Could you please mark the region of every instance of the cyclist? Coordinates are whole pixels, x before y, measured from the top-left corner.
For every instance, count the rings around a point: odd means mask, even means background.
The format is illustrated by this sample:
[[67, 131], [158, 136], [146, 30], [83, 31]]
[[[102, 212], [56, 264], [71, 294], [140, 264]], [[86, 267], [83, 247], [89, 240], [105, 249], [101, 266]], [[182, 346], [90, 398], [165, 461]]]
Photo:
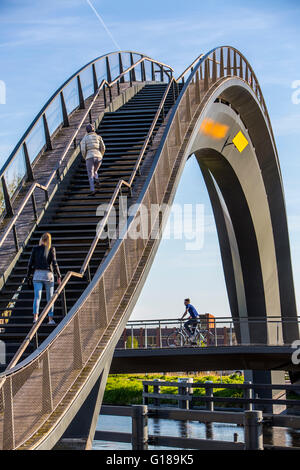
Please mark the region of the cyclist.
[[[187, 298], [184, 300], [184, 304], [186, 308], [186, 309], [181, 319], [182, 321], [188, 313], [190, 316], [187, 322], [184, 323], [184, 327], [186, 330], [188, 334], [191, 341], [195, 340], [195, 334], [197, 323], [197, 318], [200, 316], [194, 306], [190, 304], [190, 300], [191, 299]], [[193, 327], [193, 332], [190, 327], [190, 326]]]

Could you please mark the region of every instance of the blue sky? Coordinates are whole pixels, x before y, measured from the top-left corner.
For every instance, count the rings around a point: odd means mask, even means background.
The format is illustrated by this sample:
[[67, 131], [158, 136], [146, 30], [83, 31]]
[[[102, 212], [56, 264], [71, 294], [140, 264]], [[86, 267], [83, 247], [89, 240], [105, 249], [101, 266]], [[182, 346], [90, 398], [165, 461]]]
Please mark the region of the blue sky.
[[[300, 293], [300, 270], [297, 263], [300, 253], [300, 214], [299, 166], [300, 105], [292, 104], [292, 83], [300, 78], [300, 27], [300, 2], [293, 0], [252, 1], [248, 3], [234, 0], [205, 2], [188, 0], [181, 2], [174, 0], [144, 2], [132, 0], [108, 2], [91, 0], [104, 19], [116, 42], [123, 48], [139, 51], [172, 65], [178, 74], [198, 55], [220, 45], [232, 45], [241, 50], [253, 66], [261, 85], [274, 129], [283, 175], [290, 231], [296, 293]], [[0, 79], [6, 83], [7, 90], [6, 105], [0, 105], [0, 164], [4, 161], [24, 131], [55, 89], [77, 69], [95, 57], [116, 49], [115, 45], [85, 0], [0, 0]], [[209, 201], [200, 172], [192, 158], [187, 165], [176, 198], [176, 202], [205, 204], [205, 247], [199, 252], [186, 252], [182, 240], [163, 241], [144, 289], [134, 312], [134, 318], [177, 317], [182, 310], [182, 299], [189, 295], [200, 312], [210, 312], [220, 316], [229, 315], [229, 310], [216, 233]]]

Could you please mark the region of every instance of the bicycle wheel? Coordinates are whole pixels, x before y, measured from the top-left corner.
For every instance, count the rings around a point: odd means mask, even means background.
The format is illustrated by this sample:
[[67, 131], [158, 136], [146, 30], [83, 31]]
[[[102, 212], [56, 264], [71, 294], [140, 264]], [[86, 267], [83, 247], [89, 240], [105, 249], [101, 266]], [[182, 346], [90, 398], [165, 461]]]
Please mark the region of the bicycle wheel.
[[169, 347], [180, 347], [184, 346], [186, 341], [184, 335], [178, 331], [171, 333], [167, 338], [167, 343]]

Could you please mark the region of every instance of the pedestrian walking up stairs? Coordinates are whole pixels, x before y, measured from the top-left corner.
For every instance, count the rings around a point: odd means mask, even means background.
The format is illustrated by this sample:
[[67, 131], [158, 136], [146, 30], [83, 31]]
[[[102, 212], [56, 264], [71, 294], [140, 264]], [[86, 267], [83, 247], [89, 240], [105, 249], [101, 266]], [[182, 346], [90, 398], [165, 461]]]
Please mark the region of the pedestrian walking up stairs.
[[[57, 90], [30, 126], [1, 170], [3, 208], [0, 230], [1, 276], [0, 309], [0, 360], [2, 367], [0, 378], [0, 446], [4, 449], [51, 449], [58, 443], [81, 442], [86, 449], [91, 446], [114, 349], [130, 315], [151, 267], [185, 162], [199, 133], [198, 125], [208, 109], [218, 106], [243, 115], [244, 93], [250, 95], [253, 108], [264, 123], [272, 143], [273, 139], [267, 111], [257, 79], [247, 60], [235, 48], [222, 47], [200, 56], [175, 80], [171, 67], [141, 54], [131, 52], [113, 53], [96, 59], [78, 71]], [[26, 284], [26, 268], [32, 248], [46, 231], [51, 232], [63, 278], [49, 303], [43, 301], [38, 322], [32, 326], [32, 308], [33, 294]], [[88, 122], [94, 122], [106, 145], [107, 149], [99, 172], [100, 186], [95, 196], [90, 196], [87, 176], [79, 145]], [[55, 328], [45, 324], [51, 305], [55, 306]], [[114, 214], [117, 222], [118, 237], [112, 224]], [[124, 200], [131, 210], [126, 213]], [[217, 144], [225, 145], [225, 138]]]

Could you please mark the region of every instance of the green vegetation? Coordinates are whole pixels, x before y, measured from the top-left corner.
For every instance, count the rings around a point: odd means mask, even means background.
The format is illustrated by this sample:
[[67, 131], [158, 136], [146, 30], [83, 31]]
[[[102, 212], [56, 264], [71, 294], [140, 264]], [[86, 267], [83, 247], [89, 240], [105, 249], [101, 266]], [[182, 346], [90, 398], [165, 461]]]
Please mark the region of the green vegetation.
[[[176, 382], [181, 376], [158, 375], [160, 374], [146, 376], [137, 374], [133, 375], [127, 374], [121, 374], [119, 375], [110, 375], [108, 379], [104, 397], [104, 404], [119, 405], [124, 405], [141, 404], [143, 388], [142, 382], [145, 380], [152, 380], [157, 379]], [[219, 397], [243, 397], [243, 390], [234, 390], [222, 389], [214, 389], [214, 396]], [[220, 376], [214, 375], [197, 375], [193, 376], [189, 375], [189, 377], [193, 377], [195, 383], [202, 384], [207, 381], [211, 381], [215, 383], [220, 383], [221, 381]], [[244, 383], [244, 378], [238, 375], [234, 374], [230, 376], [222, 376], [222, 383]], [[174, 387], [161, 387], [161, 393], [173, 394], [177, 395], [178, 389]], [[194, 396], [199, 396], [200, 399], [206, 393], [204, 388], [194, 389]], [[177, 400], [162, 400], [161, 403], [176, 404]], [[197, 405], [201, 405], [201, 400], [194, 403]], [[153, 387], [149, 387], [149, 392], [153, 392]], [[227, 405], [232, 408], [232, 403]]]

